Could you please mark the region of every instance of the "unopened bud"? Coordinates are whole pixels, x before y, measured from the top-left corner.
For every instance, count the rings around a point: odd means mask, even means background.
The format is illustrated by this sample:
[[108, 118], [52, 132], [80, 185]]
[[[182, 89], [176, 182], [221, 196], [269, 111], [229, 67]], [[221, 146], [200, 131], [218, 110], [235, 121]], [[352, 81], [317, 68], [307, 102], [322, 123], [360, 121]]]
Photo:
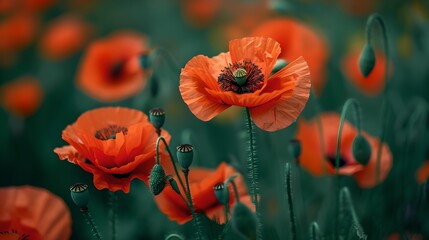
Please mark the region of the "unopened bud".
[[256, 218], [254, 214], [248, 207], [240, 202], [237, 202], [234, 207], [233, 209], [232, 216], [232, 226], [237, 232], [241, 234], [248, 239], [256, 239], [256, 233], [257, 225]]
[[367, 165], [370, 159], [371, 155], [371, 147], [368, 141], [360, 134], [358, 134], [354, 139], [352, 145], [352, 152], [354, 157], [356, 161], [363, 165]]
[[166, 177], [165, 172], [163, 168], [160, 164], [155, 164], [151, 171], [149, 180], [150, 188], [153, 194], [156, 195], [157, 195], [162, 192], [165, 186], [166, 182]]
[[364, 77], [368, 77], [368, 76], [372, 71], [374, 67], [376, 62], [376, 58], [375, 53], [372, 47], [367, 43], [362, 50], [359, 60], [359, 64], [360, 70]]

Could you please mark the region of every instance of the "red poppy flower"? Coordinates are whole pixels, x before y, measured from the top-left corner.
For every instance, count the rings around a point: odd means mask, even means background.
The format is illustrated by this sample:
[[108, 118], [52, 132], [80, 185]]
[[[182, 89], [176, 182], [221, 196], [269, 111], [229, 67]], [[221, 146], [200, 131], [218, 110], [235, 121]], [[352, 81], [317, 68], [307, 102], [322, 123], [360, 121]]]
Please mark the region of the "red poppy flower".
[[279, 42], [282, 50], [279, 58], [283, 58], [287, 61], [291, 61], [301, 56], [303, 56], [307, 62], [311, 73], [312, 86], [316, 94], [320, 95], [325, 84], [325, 72], [328, 55], [328, 45], [322, 36], [307, 26], [292, 19], [283, 17], [268, 20], [255, 27], [252, 33], [252, 36], [260, 36], [272, 38]]
[[376, 95], [380, 93], [384, 88], [385, 81], [384, 77], [386, 60], [385, 55], [375, 50], [376, 56], [376, 62], [374, 68], [367, 78], [363, 76], [359, 68], [358, 62], [360, 57], [360, 51], [355, 51], [344, 58], [343, 62], [342, 67], [347, 79], [351, 80], [353, 84], [366, 94], [369, 95]]
[[44, 55], [49, 58], [54, 59], [62, 59], [68, 57], [82, 48], [87, 40], [89, 36], [91, 27], [76, 16], [63, 16], [51, 23], [48, 27], [42, 38], [39, 46]]
[[416, 176], [417, 182], [421, 184], [425, 182], [429, 177], [429, 159], [427, 162], [426, 160], [418, 170]]
[[308, 67], [304, 59], [300, 57], [273, 75], [271, 73], [280, 51], [280, 46], [274, 39], [257, 37], [230, 40], [229, 47], [230, 52], [220, 54], [212, 58], [201, 55], [192, 58], [182, 70], [180, 78], [180, 91], [183, 99], [193, 114], [201, 120], [208, 121], [232, 105], [248, 108], [255, 125], [267, 131], [275, 131], [287, 127], [299, 116], [308, 99], [311, 85]]
[[147, 52], [146, 41], [144, 37], [136, 33], [130, 32], [119, 32], [107, 38], [93, 42], [88, 48], [86, 54], [83, 59], [77, 77], [78, 85], [89, 95], [101, 101], [118, 101], [136, 94], [144, 88], [149, 73], [141, 69], [139, 62], [139, 56]]
[[[325, 165], [327, 174], [335, 174], [335, 161], [337, 134], [340, 121], [340, 116], [336, 113], [326, 113], [321, 115], [321, 120], [322, 124], [324, 152], [325, 156], [322, 155], [321, 137], [319, 133], [318, 125], [316, 119], [309, 122], [304, 121], [300, 121], [298, 125], [297, 139], [301, 142], [302, 151], [299, 160], [299, 164], [308, 171], [315, 175], [323, 175], [323, 165]], [[364, 166], [356, 161], [353, 156], [352, 149], [352, 144], [354, 139], [357, 134], [357, 130], [346, 120], [343, 127], [341, 141], [339, 175], [349, 175], [353, 176], [360, 187], [368, 188], [376, 185], [376, 165], [379, 140], [363, 132], [363, 135], [369, 143], [371, 147], [371, 156], [368, 164]], [[392, 155], [388, 146], [384, 143], [382, 147], [382, 152], [380, 160], [380, 181], [384, 180], [391, 169], [392, 163]]]
[[36, 79], [29, 77], [22, 77], [22, 78], [6, 84], [0, 87], [0, 99], [1, 103], [6, 110], [15, 115], [22, 117], [27, 117], [33, 114], [39, 107], [42, 101], [43, 97], [43, 90], [39, 83]]
[[205, 26], [211, 22], [216, 16], [219, 12], [223, 4], [223, 0], [183, 0], [182, 2], [183, 14], [189, 22], [197, 26]]
[[[214, 186], [219, 183], [223, 183], [227, 178], [237, 173], [235, 169], [225, 163], [221, 163], [216, 170], [211, 170], [203, 168], [192, 168], [189, 173], [190, 189], [196, 213], [205, 213], [207, 217], [221, 224], [225, 223], [225, 218], [223, 205], [217, 200], [214, 191]], [[173, 191], [171, 187], [166, 187], [159, 195], [155, 196], [155, 201], [162, 212], [167, 215], [170, 220], [174, 220], [180, 224], [184, 224], [192, 219], [191, 212], [187, 206], [176, 192]], [[241, 202], [247, 205], [251, 209], [255, 209], [247, 192], [243, 177], [239, 176], [233, 180], [236, 183]], [[236, 200], [232, 187], [230, 191], [229, 205], [231, 209]], [[183, 188], [181, 190], [182, 194], [184, 194]]]
[[41, 11], [48, 9], [50, 7], [55, 4], [55, 0], [23, 0], [22, 3], [23, 6], [26, 10], [38, 12]]
[[62, 199], [48, 191], [44, 189], [31, 186], [22, 186], [18, 187], [4, 187], [0, 188], [0, 238], [5, 240], [12, 239], [33, 239], [37, 240], [48, 239], [66, 240], [70, 239], [71, 231], [71, 215], [66, 205]]
[[[62, 138], [71, 145], [54, 149], [61, 160], [67, 159], [71, 162], [78, 165], [84, 170], [94, 175], [93, 183], [97, 189], [102, 189], [106, 188], [112, 191], [122, 190], [123, 192], [128, 193], [130, 188], [130, 182], [136, 178], [147, 182], [150, 171], [155, 163], [155, 144], [158, 137], [152, 125], [145, 114], [137, 110], [119, 107], [106, 107], [88, 111], [82, 114], [75, 123], [66, 127], [62, 134]], [[171, 137], [164, 129], [162, 135], [168, 143]], [[168, 158], [164, 151], [160, 150], [161, 158]]]
[[13, 15], [0, 22], [0, 53], [4, 54], [7, 53], [13, 53], [21, 50], [28, 46], [34, 39], [37, 30], [38, 24], [38, 19], [33, 15], [25, 12], [21, 12]]

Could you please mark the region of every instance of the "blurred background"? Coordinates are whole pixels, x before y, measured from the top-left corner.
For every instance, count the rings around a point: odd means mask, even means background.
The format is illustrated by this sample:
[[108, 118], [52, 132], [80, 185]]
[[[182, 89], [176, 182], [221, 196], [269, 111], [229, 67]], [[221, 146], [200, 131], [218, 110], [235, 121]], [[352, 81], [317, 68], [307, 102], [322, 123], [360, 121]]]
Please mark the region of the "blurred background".
[[[92, 184], [92, 175], [72, 164], [59, 160], [53, 149], [67, 144], [61, 138], [62, 130], [77, 119], [82, 112], [102, 106], [124, 106], [138, 109], [148, 114], [149, 108], [164, 107], [167, 116], [164, 128], [172, 135], [172, 148], [184, 142], [194, 144], [197, 155], [193, 165], [214, 168], [223, 160], [245, 174], [246, 144], [244, 122], [240, 109], [232, 108], [208, 122], [202, 122], [193, 115], [182, 100], [178, 90], [180, 70], [192, 57], [201, 54], [211, 57], [228, 50], [228, 40], [257, 34], [269, 30], [289, 47], [292, 59], [303, 54], [309, 63], [312, 76], [314, 91], [301, 117], [311, 119], [319, 112], [339, 112], [347, 98], [356, 98], [361, 104], [363, 129], [373, 136], [379, 136], [383, 96], [385, 55], [381, 32], [375, 27], [371, 39], [378, 58], [372, 78], [368, 80], [360, 77], [356, 63], [360, 52], [365, 43], [365, 27], [368, 16], [376, 11], [384, 18], [387, 29], [391, 66], [388, 95], [391, 116], [386, 120], [386, 140], [393, 154], [393, 166], [385, 181], [377, 188], [361, 189], [352, 178], [342, 178], [342, 184], [350, 188], [359, 220], [370, 239], [384, 239], [400, 231], [414, 233], [425, 239], [429, 237], [428, 204], [420, 204], [422, 193], [416, 174], [425, 161], [429, 159], [427, 125], [427, 103], [429, 95], [429, 2], [424, 0], [168, 0], [151, 1], [137, 0], [0, 0], [0, 168], [0, 186], [23, 185], [27, 184], [43, 187], [63, 198], [71, 209], [73, 220], [73, 239], [90, 239], [91, 233], [82, 216], [70, 199], [69, 186], [77, 182], [89, 183], [92, 196], [90, 205], [101, 232], [108, 232], [107, 190], [97, 191]], [[297, 126], [293, 124], [286, 129], [271, 134], [256, 128], [256, 136], [261, 172], [264, 211], [269, 239], [289, 239], [290, 233], [282, 167], [285, 162], [293, 163], [293, 184], [299, 235], [305, 240], [310, 222], [318, 221], [323, 231], [330, 233], [332, 226], [332, 210], [329, 206], [334, 193], [332, 176], [315, 177], [300, 167], [287, 150], [289, 140], [295, 137]], [[151, 66], [152, 73], [142, 91], [120, 100], [107, 102], [98, 99], [77, 84], [78, 73], [90, 44], [120, 31], [132, 31], [146, 38], [147, 51], [159, 49], [160, 55]], [[169, 220], [158, 209], [148, 188], [141, 182], [134, 180], [129, 194], [119, 194], [118, 239], [161, 239], [170, 233], [180, 233], [189, 237], [193, 234], [192, 223], [182, 226]], [[409, 127], [410, 117], [418, 109], [425, 110], [415, 125]], [[290, 25], [264, 27], [276, 18], [291, 21]], [[405, 147], [403, 141], [411, 134]], [[231, 233], [230, 239], [237, 237]]]

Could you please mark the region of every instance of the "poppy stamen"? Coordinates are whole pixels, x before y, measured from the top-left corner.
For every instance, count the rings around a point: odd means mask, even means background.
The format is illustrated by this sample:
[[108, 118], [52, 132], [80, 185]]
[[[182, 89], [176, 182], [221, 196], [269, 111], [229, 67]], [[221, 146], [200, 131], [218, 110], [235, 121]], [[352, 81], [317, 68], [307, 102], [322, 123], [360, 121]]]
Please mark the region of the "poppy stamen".
[[94, 135], [97, 139], [103, 140], [116, 139], [116, 134], [121, 132], [125, 135], [127, 134], [128, 130], [126, 127], [122, 127], [117, 125], [109, 125], [108, 127], [97, 130]]
[[231, 91], [239, 94], [250, 93], [254, 92], [262, 88], [264, 79], [264, 74], [262, 74], [262, 70], [255, 64], [248, 60], [244, 60], [243, 62], [238, 62], [231, 64], [223, 69], [218, 77], [218, 82], [220, 86], [223, 91]]

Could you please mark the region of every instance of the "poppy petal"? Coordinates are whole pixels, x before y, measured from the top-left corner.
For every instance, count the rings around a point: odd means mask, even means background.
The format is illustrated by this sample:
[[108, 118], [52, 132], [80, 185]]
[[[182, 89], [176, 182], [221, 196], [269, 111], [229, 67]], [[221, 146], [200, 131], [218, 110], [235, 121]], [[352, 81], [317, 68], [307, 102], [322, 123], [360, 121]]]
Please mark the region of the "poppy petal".
[[264, 37], [247, 37], [249, 38], [244, 38], [232, 40], [229, 43], [229, 48], [232, 62], [239, 62], [245, 60], [250, 60], [259, 67], [262, 68], [262, 72], [267, 79], [281, 51], [280, 44], [273, 39]]
[[292, 62], [269, 79], [266, 87], [267, 91], [270, 87], [270, 79], [274, 79], [278, 78], [283, 80], [283, 85], [290, 87], [290, 83], [294, 83], [294, 87], [289, 91], [284, 92], [281, 96], [261, 106], [250, 108], [250, 113], [255, 124], [255, 125], [264, 130], [269, 131], [276, 131], [285, 128], [295, 121], [303, 109], [309, 97], [311, 85], [310, 74], [307, 64], [304, 59], [301, 57]]
[[180, 85], [179, 87], [181, 95], [184, 101], [188, 106], [191, 112], [198, 118], [204, 121], [208, 121], [230, 106], [228, 105], [222, 104], [221, 100], [214, 97], [207, 93], [207, 89], [210, 89], [214, 91], [220, 91], [220, 89], [215, 76], [219, 75], [221, 71], [228, 63], [229, 57], [227, 53], [223, 53], [211, 59], [203, 55], [199, 55], [191, 59], [182, 70], [180, 77]]

